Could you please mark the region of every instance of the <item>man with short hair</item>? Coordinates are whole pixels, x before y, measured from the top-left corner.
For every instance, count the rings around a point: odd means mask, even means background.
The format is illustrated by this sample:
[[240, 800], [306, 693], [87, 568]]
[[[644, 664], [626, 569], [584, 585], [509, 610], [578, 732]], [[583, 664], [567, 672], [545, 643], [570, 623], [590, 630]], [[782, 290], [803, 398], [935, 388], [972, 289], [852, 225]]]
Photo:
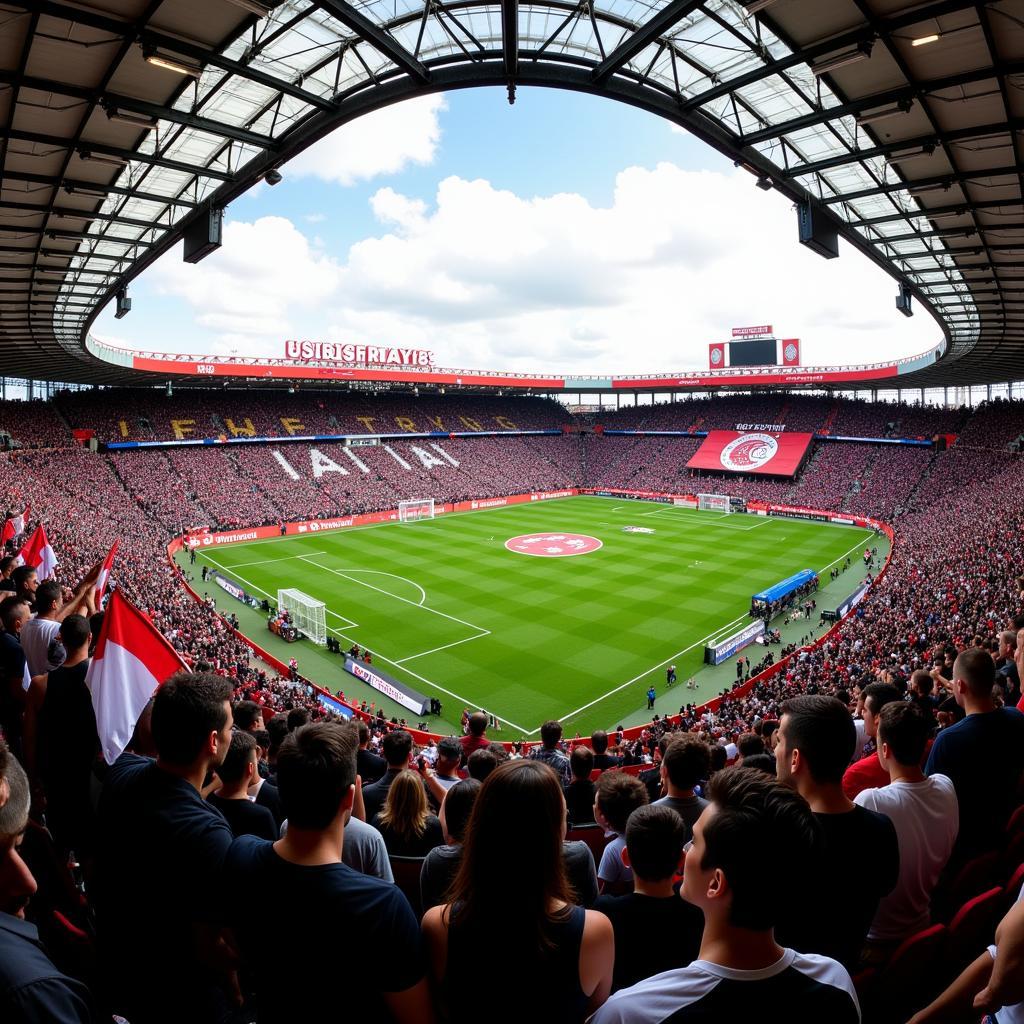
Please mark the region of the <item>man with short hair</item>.
[[660, 769], [665, 796], [655, 801], [653, 805], [668, 807], [677, 812], [687, 828], [687, 841], [694, 825], [707, 805], [707, 801], [694, 793], [695, 786], [710, 775], [710, 748], [701, 738], [689, 733], [682, 733], [672, 737], [662, 758]]
[[21, 629], [30, 619], [29, 603], [22, 597], [12, 596], [0, 601], [0, 625], [4, 631], [0, 635], [0, 707], [0, 727], [14, 751], [21, 750], [22, 720], [25, 703], [26, 659], [20, 640]]
[[626, 846], [623, 859], [633, 871], [634, 892], [621, 896], [601, 895], [593, 907], [610, 918], [615, 936], [615, 958], [612, 992], [663, 972], [688, 965], [698, 956], [703, 926], [703, 917], [694, 906], [679, 898], [673, 887], [674, 878], [681, 866], [690, 831], [676, 812], [667, 806], [654, 805], [638, 807], [631, 815], [626, 827]]
[[256, 742], [251, 733], [236, 729], [232, 733], [229, 748], [217, 772], [222, 784], [220, 789], [208, 797], [208, 801], [224, 816], [236, 838], [242, 835], [253, 835], [270, 840], [278, 839], [279, 831], [272, 814], [266, 807], [260, 806], [249, 799], [248, 790], [251, 783], [258, 778]]
[[482, 782], [498, 767], [498, 760], [494, 752], [487, 748], [478, 748], [472, 752], [467, 760], [466, 769], [469, 777]]
[[408, 731], [395, 729], [385, 735], [382, 742], [382, 750], [387, 766], [386, 772], [379, 780], [368, 786], [363, 787], [362, 793], [367, 821], [372, 821], [383, 807], [392, 783], [399, 773], [409, 767], [410, 756], [412, 748], [412, 736]]
[[900, 849], [900, 874], [896, 887], [881, 900], [868, 933], [868, 945], [875, 957], [884, 961], [904, 939], [929, 926], [931, 896], [953, 849], [958, 829], [958, 804], [953, 782], [947, 777], [938, 773], [926, 778], [920, 768], [930, 730], [928, 715], [914, 703], [891, 701], [883, 708], [877, 723], [878, 759], [891, 781], [885, 787], [862, 790], [854, 799], [855, 804], [886, 815], [895, 827]]
[[1017, 631], [1013, 629], [1007, 629], [1000, 632], [997, 654], [997, 663], [996, 682], [1001, 687], [1007, 704], [1015, 704], [1022, 696], [1018, 669], [1016, 663]]
[[96, 864], [92, 892], [96, 912], [99, 956], [112, 1008], [135, 1024], [176, 1024], [220, 1021], [227, 1008], [224, 984], [228, 978], [227, 964], [217, 958], [221, 909], [220, 874], [233, 837], [226, 820], [200, 794], [208, 774], [219, 767], [231, 743], [231, 683], [223, 677], [179, 671], [155, 692], [151, 720], [152, 739], [158, 754], [156, 762], [125, 752], [110, 768], [98, 808]]
[[1024, 767], [1024, 714], [1012, 707], [997, 707], [992, 692], [995, 681], [995, 667], [990, 654], [981, 648], [964, 649], [957, 657], [952, 668], [952, 684], [955, 701], [966, 712], [963, 720], [938, 732], [925, 767], [925, 775], [942, 774], [953, 780], [959, 804], [959, 831], [952, 859], [954, 866], [996, 846], [1015, 804], [1018, 787]]
[[235, 729], [251, 733], [262, 729], [264, 725], [262, 710], [256, 702], [249, 700], [238, 701], [233, 706], [233, 719]]
[[594, 753], [594, 768], [603, 771], [609, 768], [618, 766], [621, 762], [621, 758], [608, 754], [609, 738], [607, 732], [603, 730], [595, 730], [591, 737], [591, 748]]
[[14, 1024], [88, 1024], [99, 1019], [93, 1008], [91, 995], [82, 983], [62, 974], [49, 959], [40, 941], [36, 926], [25, 920], [25, 907], [37, 888], [36, 881], [18, 851], [28, 823], [30, 799], [28, 778], [21, 766], [0, 739], [0, 1020]]
[[615, 993], [591, 1019], [592, 1024], [644, 1024], [751, 1021], [771, 1017], [783, 1018], [790, 1024], [860, 1024], [859, 1005], [850, 975], [841, 965], [825, 957], [800, 953], [777, 942], [773, 931], [790, 901], [818, 894], [803, 884], [807, 869], [817, 859], [819, 831], [804, 799], [754, 769], [732, 768], [717, 772], [709, 784], [710, 803], [694, 828], [694, 839], [686, 855], [681, 896], [703, 912], [704, 928], [698, 959], [687, 967], [670, 970]]
[[586, 746], [580, 745], [574, 747], [570, 756], [570, 767], [572, 780], [565, 790], [567, 820], [571, 827], [594, 823], [593, 808], [595, 797], [595, 786], [591, 779], [594, 763], [594, 753]]
[[[852, 801], [861, 790], [888, 785], [889, 775], [883, 768], [875, 751], [852, 763], [845, 771], [842, 785], [844, 794]], [[877, 738], [878, 717], [882, 709], [889, 703], [902, 700], [902, 695], [898, 688], [888, 683], [875, 682], [865, 686], [861, 692], [862, 714], [865, 738], [872, 740]]]
[[5, 555], [0, 560], [0, 592], [5, 592], [11, 594], [15, 592], [16, 588], [11, 576], [15, 567], [13, 555]]
[[467, 732], [460, 740], [463, 762], [467, 761], [474, 750], [486, 747], [489, 743], [486, 733], [488, 722], [488, 715], [482, 711], [477, 711], [469, 715], [467, 722]]
[[375, 782], [383, 776], [387, 769], [387, 763], [385, 759], [369, 749], [371, 737], [371, 732], [365, 721], [360, 720], [357, 724], [359, 746], [357, 754], [357, 771], [365, 787]]
[[36, 569], [26, 564], [22, 564], [15, 568], [11, 577], [15, 587], [15, 594], [29, 604], [33, 611], [36, 593], [39, 583]]
[[541, 725], [541, 747], [532, 749], [528, 755], [529, 759], [540, 761], [552, 768], [564, 789], [572, 782], [572, 774], [569, 759], [559, 748], [563, 731], [561, 723], [555, 720], [548, 720]]
[[626, 845], [625, 833], [630, 816], [637, 808], [649, 804], [647, 789], [639, 779], [621, 772], [607, 772], [599, 776], [596, 785], [596, 796], [594, 808], [595, 821], [603, 827], [612, 837], [610, 842], [605, 846], [598, 869], [598, 879], [602, 891], [614, 894], [623, 894], [632, 890], [633, 882], [633, 872], [621, 857]]
[[57, 636], [60, 625], [58, 618], [62, 605], [62, 595], [60, 585], [53, 579], [42, 582], [37, 588], [35, 601], [36, 615], [23, 626], [20, 638], [28, 663], [30, 675], [35, 676], [44, 674], [58, 667], [63, 662], [63, 651], [51, 648], [51, 643]]
[[461, 760], [461, 746], [457, 737], [449, 736], [441, 739], [437, 744], [437, 755], [434, 765], [434, 778], [437, 784], [447, 792], [460, 781], [458, 770]]
[[[339, 1016], [338, 993], [333, 986], [302, 981], [291, 985], [282, 980], [281, 967], [293, 958], [297, 938], [317, 951], [318, 962], [339, 966], [361, 963], [367, 966], [358, 983], [346, 988], [344, 1018], [356, 1021], [388, 1018], [403, 1024], [428, 1024], [433, 1020], [419, 925], [404, 895], [397, 887], [354, 871], [342, 862], [345, 826], [355, 793], [357, 733], [340, 723], [319, 723], [291, 732], [278, 756], [278, 779], [289, 828], [274, 844], [246, 835], [235, 842], [224, 870], [229, 921], [251, 973], [261, 1024], [328, 1020]], [[267, 930], [263, 908], [253, 898], [253, 892], [278, 892], [287, 898], [275, 911], [275, 926]]]
[[[791, 898], [776, 928], [781, 942], [803, 952], [815, 952], [839, 961], [850, 970], [856, 968], [869, 927], [882, 897], [894, 889], [899, 875], [899, 850], [895, 828], [887, 817], [852, 803], [842, 792], [842, 777], [856, 746], [856, 730], [847, 708], [835, 698], [821, 695], [801, 695], [784, 702], [775, 753], [779, 780], [795, 789], [809, 803], [823, 835], [822, 854], [809, 869], [804, 890], [814, 898]], [[836, 885], [835, 866], [838, 862], [856, 865], [856, 881], [848, 885]]]

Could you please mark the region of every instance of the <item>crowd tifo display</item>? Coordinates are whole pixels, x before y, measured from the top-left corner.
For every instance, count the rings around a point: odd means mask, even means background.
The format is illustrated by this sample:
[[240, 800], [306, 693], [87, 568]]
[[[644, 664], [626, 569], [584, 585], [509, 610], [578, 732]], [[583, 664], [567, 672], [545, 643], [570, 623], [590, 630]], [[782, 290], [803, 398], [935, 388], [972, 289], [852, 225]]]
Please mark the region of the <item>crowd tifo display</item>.
[[[546, 1018], [597, 1024], [660, 1019], [650, 1015], [644, 978], [698, 957], [703, 922], [740, 914], [745, 927], [785, 950], [774, 968], [811, 1014], [800, 1018], [916, 1022], [974, 1018], [944, 989], [965, 968], [983, 985], [993, 976], [986, 1010], [1023, 996], [996, 971], [987, 948], [997, 920], [1024, 932], [1015, 918], [1024, 860], [1024, 719], [1011, 706], [1022, 700], [1024, 403], [995, 401], [973, 409], [930, 408], [783, 393], [694, 399], [572, 415], [559, 403], [533, 396], [110, 390], [59, 394], [52, 402], [0, 403], [0, 487], [10, 517], [28, 510], [23, 535], [43, 524], [58, 561], [56, 582], [71, 590], [119, 542], [111, 581], [145, 614], [192, 671], [161, 689], [127, 744], [130, 754], [102, 772], [105, 790], [97, 810], [89, 786], [99, 786], [90, 705], [75, 667], [89, 650], [89, 622], [54, 627], [62, 600], [92, 611], [91, 583], [73, 594], [41, 583], [29, 622], [25, 605], [8, 596], [0, 724], [0, 841], [31, 817], [22, 853], [44, 885], [12, 884], [3, 915], [15, 917], [32, 895], [31, 916], [60, 972], [50, 976], [54, 1005], [26, 1007], [0, 989], [13, 1020], [110, 1020], [112, 1011], [132, 1022], [318, 1019], [332, 986], [316, 976], [277, 986], [288, 957], [338, 940], [302, 864], [337, 842], [346, 866], [342, 881], [360, 925], [346, 968], [369, 951], [388, 955], [355, 986], [357, 1016], [425, 1023], [435, 1020], [426, 980], [446, 948], [449, 972], [435, 978], [435, 1000], [453, 1022], [480, 1012], [463, 1004], [482, 962], [469, 937], [487, 917], [473, 895], [504, 878], [551, 880], [548, 907], [538, 918], [553, 947], [590, 950], [586, 973], [554, 955], [522, 956], [525, 1008]], [[699, 492], [875, 517], [893, 527], [892, 560], [857, 609], [821, 642], [750, 667], [712, 706], [571, 740], [556, 722], [545, 723], [538, 742], [504, 734], [491, 744], [488, 728], [496, 723], [468, 708], [463, 736], [427, 738], [387, 717], [356, 713], [362, 731], [332, 727], [350, 711], [259, 659], [212, 605], [195, 600], [166, 552], [172, 539], [190, 531], [324, 519], [396, 508], [411, 497], [439, 503], [575, 488], [696, 495]], [[795, 476], [760, 476], [687, 467], [710, 432], [804, 435], [807, 454]], [[710, 896], [714, 866], [758, 850], [758, 869], [729, 887], [725, 912]], [[103, 449], [104, 443], [226, 441], [257, 436], [260, 443]], [[140, 905], [167, 923], [157, 936], [136, 926]], [[0, 563], [4, 586], [24, 596], [24, 573]], [[449, 899], [485, 917], [446, 917], [435, 908]], [[375, 443], [351, 446], [329, 435], [374, 435]], [[571, 831], [561, 844], [561, 782]], [[705, 916], [673, 895], [679, 864], [684, 894]], [[67, 667], [55, 665], [54, 636], [62, 643]], [[217, 926], [229, 924], [231, 945], [218, 945]], [[856, 866], [856, 877], [836, 878], [837, 864]]]

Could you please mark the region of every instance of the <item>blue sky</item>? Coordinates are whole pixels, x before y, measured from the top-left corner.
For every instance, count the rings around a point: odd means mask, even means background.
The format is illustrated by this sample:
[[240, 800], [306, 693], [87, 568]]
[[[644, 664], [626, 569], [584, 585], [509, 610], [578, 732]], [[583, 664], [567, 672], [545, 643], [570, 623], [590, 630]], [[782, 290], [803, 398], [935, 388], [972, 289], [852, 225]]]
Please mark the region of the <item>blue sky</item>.
[[176, 249], [132, 285], [133, 311], [124, 321], [104, 312], [93, 327], [97, 337], [128, 347], [198, 353], [281, 354], [285, 337], [429, 347], [440, 365], [480, 368], [612, 372], [668, 371], [706, 365], [707, 343], [727, 339], [731, 326], [771, 322], [779, 335], [804, 339], [804, 363], [845, 363], [915, 354], [937, 343], [941, 333], [927, 315], [904, 321], [892, 308], [896, 284], [847, 246], [839, 260], [824, 262], [797, 244], [795, 216], [781, 195], [757, 191], [749, 174], [660, 118], [618, 103], [556, 90], [520, 89], [513, 107], [501, 89], [470, 89], [401, 105], [367, 117], [323, 141], [283, 169], [284, 181], [274, 188], [259, 186], [229, 208], [224, 248], [194, 268], [183, 265]]

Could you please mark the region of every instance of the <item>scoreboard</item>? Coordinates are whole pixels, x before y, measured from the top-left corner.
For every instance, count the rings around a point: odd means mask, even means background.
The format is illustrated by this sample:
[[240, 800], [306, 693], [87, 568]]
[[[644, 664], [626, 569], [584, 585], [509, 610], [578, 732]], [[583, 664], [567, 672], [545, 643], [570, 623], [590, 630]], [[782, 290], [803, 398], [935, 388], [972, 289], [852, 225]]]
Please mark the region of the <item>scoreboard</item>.
[[800, 339], [777, 339], [769, 326], [748, 328], [734, 328], [732, 340], [709, 344], [709, 369], [719, 370], [731, 367], [801, 366]]
[[729, 345], [729, 366], [742, 367], [773, 365], [778, 364], [777, 346], [776, 339], [768, 339], [741, 341], [732, 341]]

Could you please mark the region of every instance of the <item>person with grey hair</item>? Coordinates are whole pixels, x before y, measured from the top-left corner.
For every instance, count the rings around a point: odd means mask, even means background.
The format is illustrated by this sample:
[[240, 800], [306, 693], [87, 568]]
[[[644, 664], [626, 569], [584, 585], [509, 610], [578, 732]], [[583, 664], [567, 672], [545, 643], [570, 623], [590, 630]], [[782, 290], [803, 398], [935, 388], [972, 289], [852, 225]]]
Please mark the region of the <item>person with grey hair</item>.
[[54, 1024], [79, 1024], [96, 1020], [89, 992], [83, 984], [62, 974], [49, 959], [40, 941], [36, 927], [24, 919], [26, 906], [37, 888], [35, 880], [18, 850], [28, 823], [30, 796], [28, 779], [21, 765], [0, 740], [0, 1019], [7, 1024], [26, 1024], [45, 1021]]

